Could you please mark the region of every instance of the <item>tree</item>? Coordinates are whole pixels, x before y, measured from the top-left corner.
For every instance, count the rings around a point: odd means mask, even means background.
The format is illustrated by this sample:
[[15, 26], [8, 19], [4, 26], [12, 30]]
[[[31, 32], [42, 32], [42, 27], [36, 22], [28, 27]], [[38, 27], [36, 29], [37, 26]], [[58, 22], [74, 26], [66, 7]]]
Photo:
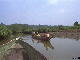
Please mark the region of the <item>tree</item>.
[[5, 39], [11, 36], [11, 32], [12, 33], [6, 26], [0, 25], [0, 39]]
[[78, 26], [78, 22], [76, 22], [78, 21], [74, 22], [74, 26]]
[[2, 21], [0, 25], [5, 25]]

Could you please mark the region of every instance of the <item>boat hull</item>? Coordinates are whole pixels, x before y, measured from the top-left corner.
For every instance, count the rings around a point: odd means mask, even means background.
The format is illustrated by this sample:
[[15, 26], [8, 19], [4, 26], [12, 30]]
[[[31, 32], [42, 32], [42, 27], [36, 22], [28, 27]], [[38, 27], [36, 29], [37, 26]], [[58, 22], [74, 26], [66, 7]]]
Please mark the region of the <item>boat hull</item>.
[[42, 40], [50, 40], [51, 38], [50, 37], [46, 37], [36, 36], [32, 36], [33, 39]]

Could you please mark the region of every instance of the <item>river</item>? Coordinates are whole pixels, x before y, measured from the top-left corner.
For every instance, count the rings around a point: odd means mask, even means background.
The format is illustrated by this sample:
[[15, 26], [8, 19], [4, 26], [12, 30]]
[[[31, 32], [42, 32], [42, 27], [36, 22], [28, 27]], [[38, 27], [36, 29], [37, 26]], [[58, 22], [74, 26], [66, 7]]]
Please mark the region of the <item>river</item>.
[[23, 41], [29, 44], [38, 51], [42, 54], [49, 60], [72, 60], [77, 59], [78, 60], [78, 59], [80, 56], [80, 39], [74, 39], [74, 36], [73, 38], [61, 36], [62, 37], [58, 36], [57, 38], [57, 36], [53, 38], [48, 41], [35, 40], [31, 38], [33, 37], [30, 35], [28, 36], [24, 36], [21, 38], [25, 39]]

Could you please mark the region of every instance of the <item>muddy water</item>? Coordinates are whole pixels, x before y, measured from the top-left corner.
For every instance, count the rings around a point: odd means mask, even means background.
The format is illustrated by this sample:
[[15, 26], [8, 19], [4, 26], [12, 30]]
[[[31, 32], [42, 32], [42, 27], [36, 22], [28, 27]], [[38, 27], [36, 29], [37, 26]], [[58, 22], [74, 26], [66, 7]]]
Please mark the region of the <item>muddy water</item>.
[[28, 43], [37, 50], [45, 56], [46, 56], [48, 60], [75, 60], [73, 59], [79, 60], [76, 58], [80, 57], [80, 40], [78, 35], [78, 39], [76, 39], [77, 37], [75, 39], [75, 37], [72, 33], [73, 37], [71, 37], [68, 35], [66, 35], [70, 37], [64, 37], [64, 35], [60, 36], [62, 35], [58, 36], [53, 37], [55, 38], [50, 39], [50, 41], [43, 41], [31, 39], [33, 38], [30, 36], [23, 36], [24, 42]]

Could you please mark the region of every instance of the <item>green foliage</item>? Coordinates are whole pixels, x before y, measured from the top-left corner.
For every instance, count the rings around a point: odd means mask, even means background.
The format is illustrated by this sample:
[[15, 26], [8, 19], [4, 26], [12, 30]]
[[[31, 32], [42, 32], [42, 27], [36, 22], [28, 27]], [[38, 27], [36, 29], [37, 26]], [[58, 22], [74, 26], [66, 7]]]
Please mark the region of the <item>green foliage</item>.
[[76, 21], [74, 24], [74, 26], [78, 26], [78, 22]]
[[33, 31], [41, 33], [51, 32], [64, 31], [78, 30], [80, 30], [80, 24], [78, 24], [77, 20], [74, 24], [74, 26], [69, 26], [57, 25], [53, 26], [43, 25], [38, 24], [40, 25], [35, 25], [21, 24], [14, 24], [6, 26], [13, 32], [13, 34], [19, 33], [30, 34], [33, 32]]
[[31, 34], [32, 33], [32, 29], [30, 28], [25, 28], [21, 31], [25, 34]]
[[6, 26], [0, 25], [0, 39], [5, 39], [9, 37], [10, 37], [11, 33], [11, 32]]
[[65, 26], [61, 25], [55, 26], [41, 25], [33, 25], [21, 24], [13, 24], [7, 27], [10, 29], [11, 29], [14, 34], [16, 33], [20, 33], [31, 34], [31, 32], [36, 31], [34, 32], [44, 33], [49, 32], [53, 32], [65, 30], [73, 30], [80, 29], [80, 25], [78, 23], [78, 26]]
[[24, 31], [22, 30], [26, 28], [25, 25], [21, 24], [13, 24], [8, 26], [7, 26], [12, 32], [13, 34], [18, 33]]

